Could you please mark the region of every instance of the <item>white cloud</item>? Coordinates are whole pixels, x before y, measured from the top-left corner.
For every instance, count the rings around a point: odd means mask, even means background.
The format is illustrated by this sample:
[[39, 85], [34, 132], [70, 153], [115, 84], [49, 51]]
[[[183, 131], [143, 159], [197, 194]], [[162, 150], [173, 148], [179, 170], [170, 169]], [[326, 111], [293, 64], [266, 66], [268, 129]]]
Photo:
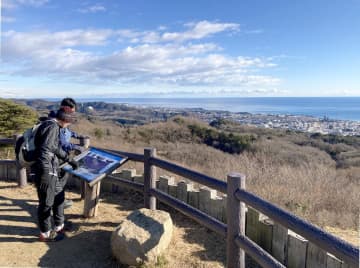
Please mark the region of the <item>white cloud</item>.
[[12, 90], [5, 89], [1, 89], [0, 87], [0, 98], [20, 98], [25, 96], [25, 94], [23, 94], [27, 91], [20, 89], [17, 88]]
[[105, 12], [106, 10], [106, 9], [103, 5], [99, 4], [95, 4], [95, 5], [85, 7], [77, 10], [81, 13], [90, 13]]
[[39, 7], [44, 5], [50, 1], [48, 0], [2, 0], [1, 7], [1, 8], [6, 9], [14, 9], [20, 6], [26, 6]]
[[[245, 86], [249, 88], [273, 88], [281, 82], [278, 78], [261, 74], [262, 69], [269, 68], [276, 66], [271, 58], [265, 58], [238, 56], [227, 56], [218, 44], [209, 42], [202, 42], [200, 40], [225, 31], [235, 31], [239, 30], [239, 25], [230, 23], [213, 23], [206, 21], [196, 23], [186, 24], [187, 30], [183, 32], [164, 33], [159, 29], [152, 31], [137, 31], [126, 29], [113, 30], [109, 29], [96, 29], [84, 30], [80, 29], [58, 32], [24, 32], [6, 31], [3, 35], [2, 57], [6, 74], [33, 76], [39, 75], [63, 79], [71, 81], [80, 81], [88, 83], [107, 82], [129, 84], [135, 85], [140, 83], [153, 85], [162, 84], [191, 87], [201, 86], [220, 87], [218, 86], [238, 87]], [[190, 43], [193, 39], [197, 43]]]
[[239, 31], [240, 25], [233, 23], [220, 23], [205, 21], [201, 21], [196, 23], [188, 23], [184, 25], [188, 30], [184, 31], [174, 32], [165, 32], [166, 28], [165, 26], [161, 26], [155, 31], [139, 31], [123, 30], [118, 32], [121, 39], [124, 38], [131, 37], [134, 42], [147, 43], [155, 43], [178, 42], [184, 42], [192, 40], [198, 40], [209, 37], [215, 34], [227, 31], [231, 32], [235, 32]]
[[9, 31], [3, 33], [4, 40], [3, 43], [3, 57], [16, 57], [17, 55], [21, 57], [29, 53], [31, 55], [40, 51], [48, 49], [80, 46], [93, 46], [104, 45], [110, 36], [113, 34], [112, 30], [80, 30], [76, 30], [57, 32], [52, 33], [50, 32], [31, 32], [25, 33], [21, 32]]
[[204, 38], [220, 32], [227, 31], [238, 31], [240, 26], [239, 24], [231, 23], [214, 23], [207, 21], [201, 21], [196, 23], [186, 24], [189, 30], [184, 32], [167, 32], [163, 33], [161, 37], [162, 41], [172, 41], [183, 42], [189, 40], [195, 40]]
[[168, 28], [166, 26], [162, 25], [157, 28], [159, 31], [164, 31]]

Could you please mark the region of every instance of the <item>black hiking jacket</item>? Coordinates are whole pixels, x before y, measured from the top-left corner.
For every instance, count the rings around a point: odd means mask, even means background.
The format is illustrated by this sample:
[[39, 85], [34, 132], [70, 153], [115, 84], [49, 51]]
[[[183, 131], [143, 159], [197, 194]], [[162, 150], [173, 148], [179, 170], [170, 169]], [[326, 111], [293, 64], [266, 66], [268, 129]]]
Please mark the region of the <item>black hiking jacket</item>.
[[43, 180], [50, 176], [58, 176], [59, 163], [59, 159], [63, 160], [64, 162], [68, 161], [69, 156], [61, 147], [59, 141], [59, 133], [60, 127], [54, 118], [53, 119], [44, 121], [38, 128], [34, 141], [35, 145], [35, 153], [36, 157], [35, 168], [39, 176], [44, 178], [37, 178]]

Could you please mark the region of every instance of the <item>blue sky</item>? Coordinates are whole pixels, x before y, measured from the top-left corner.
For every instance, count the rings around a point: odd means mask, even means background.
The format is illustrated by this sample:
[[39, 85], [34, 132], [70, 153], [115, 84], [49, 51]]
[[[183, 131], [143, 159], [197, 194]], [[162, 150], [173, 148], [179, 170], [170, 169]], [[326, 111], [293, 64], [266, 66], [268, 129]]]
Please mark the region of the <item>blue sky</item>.
[[166, 1], [162, 0], [100, 1], [1, 0], [1, 42], [0, 97], [61, 97], [65, 96], [82, 97], [138, 97], [230, 96], [360, 96], [360, 0], [355, 0], [298, 0], [255, 0], [249, 1], [221, 0]]

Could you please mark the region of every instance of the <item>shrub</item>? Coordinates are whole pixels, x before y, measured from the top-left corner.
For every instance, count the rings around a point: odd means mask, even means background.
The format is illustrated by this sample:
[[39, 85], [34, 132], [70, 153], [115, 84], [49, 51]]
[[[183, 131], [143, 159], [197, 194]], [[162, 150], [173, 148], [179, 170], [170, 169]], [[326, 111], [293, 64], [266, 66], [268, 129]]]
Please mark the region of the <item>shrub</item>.
[[249, 149], [251, 144], [255, 141], [255, 137], [252, 135], [238, 135], [231, 133], [230, 134], [212, 129], [199, 126], [195, 124], [192, 124], [187, 127], [190, 129], [192, 135], [198, 137], [207, 145], [231, 154], [237, 154], [242, 152], [245, 150]]
[[13, 101], [9, 100], [0, 99], [0, 136], [6, 137], [10, 137], [16, 134], [20, 134], [26, 129], [34, 125], [38, 118], [37, 112], [33, 110], [29, 107], [14, 103]]
[[95, 137], [99, 139], [101, 139], [104, 135], [104, 134], [103, 130], [99, 128], [95, 128], [94, 133]]

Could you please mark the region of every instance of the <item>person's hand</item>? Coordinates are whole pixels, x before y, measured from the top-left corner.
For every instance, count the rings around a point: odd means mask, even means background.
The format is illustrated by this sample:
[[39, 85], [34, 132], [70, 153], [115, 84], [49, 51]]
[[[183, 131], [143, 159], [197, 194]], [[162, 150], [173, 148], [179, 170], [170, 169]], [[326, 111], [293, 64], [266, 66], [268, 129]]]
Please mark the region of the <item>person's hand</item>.
[[51, 178], [50, 177], [47, 172], [43, 172], [45, 173], [40, 176], [39, 187], [39, 189], [44, 192], [46, 192], [49, 186], [49, 182]]
[[43, 183], [40, 183], [39, 188], [42, 192], [46, 192], [49, 187], [49, 184], [45, 182], [41, 182]]
[[86, 149], [82, 146], [78, 145], [74, 145], [73, 148], [73, 149], [79, 153], [81, 153], [85, 151]]
[[72, 159], [68, 161], [68, 163], [72, 168], [73, 170], [77, 170], [75, 169], [79, 168], [79, 163], [73, 159]]

